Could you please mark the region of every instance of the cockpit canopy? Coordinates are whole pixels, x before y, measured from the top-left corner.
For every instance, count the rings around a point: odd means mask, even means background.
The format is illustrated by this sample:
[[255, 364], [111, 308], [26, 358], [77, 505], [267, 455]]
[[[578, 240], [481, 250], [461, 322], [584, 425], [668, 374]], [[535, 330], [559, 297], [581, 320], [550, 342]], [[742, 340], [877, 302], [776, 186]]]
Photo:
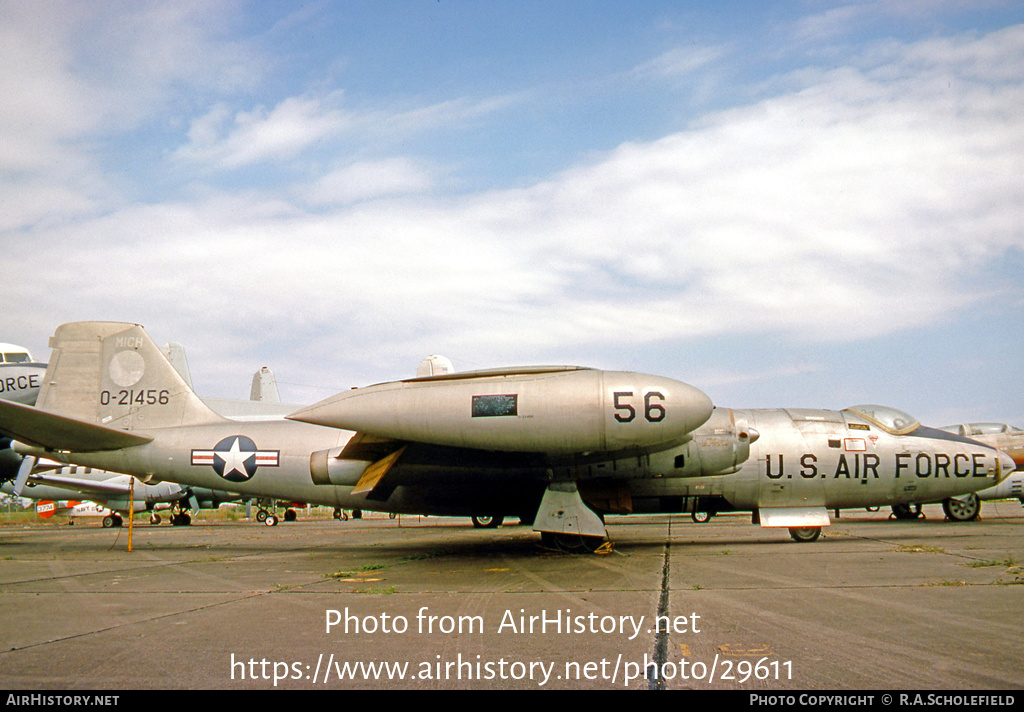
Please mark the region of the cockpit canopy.
[[870, 405], [857, 405], [844, 410], [870, 422], [888, 433], [895, 435], [905, 435], [919, 428], [921, 424], [916, 418], [900, 410], [886, 406]]
[[970, 423], [966, 424], [942, 427], [941, 430], [968, 437], [972, 437], [984, 435], [998, 435], [1002, 434], [1013, 435], [1020, 435], [1024, 433], [1021, 429], [1004, 423]]
[[28, 351], [22, 347], [6, 343], [0, 343], [0, 363], [22, 363], [34, 361]]

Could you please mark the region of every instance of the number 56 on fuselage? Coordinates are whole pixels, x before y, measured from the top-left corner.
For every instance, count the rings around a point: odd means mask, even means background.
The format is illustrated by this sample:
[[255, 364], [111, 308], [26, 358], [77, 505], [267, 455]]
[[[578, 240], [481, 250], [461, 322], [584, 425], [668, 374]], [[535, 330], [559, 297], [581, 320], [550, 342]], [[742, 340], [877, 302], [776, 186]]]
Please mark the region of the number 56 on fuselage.
[[194, 394], [139, 325], [85, 321], [58, 327], [36, 409], [0, 402], [0, 429], [12, 433], [21, 454], [133, 474], [140, 478], [353, 509], [460, 516], [520, 516], [557, 544], [590, 546], [606, 536], [599, 513], [688, 512], [709, 501], [757, 513], [761, 525], [811, 531], [828, 524], [828, 509], [939, 500], [992, 486], [1014, 467], [1001, 452], [970, 440], [926, 428], [899, 411], [871, 406], [845, 410], [717, 410], [697, 388], [668, 378], [574, 367], [537, 367], [431, 376], [353, 389], [292, 414], [290, 420], [240, 421], [217, 416]]

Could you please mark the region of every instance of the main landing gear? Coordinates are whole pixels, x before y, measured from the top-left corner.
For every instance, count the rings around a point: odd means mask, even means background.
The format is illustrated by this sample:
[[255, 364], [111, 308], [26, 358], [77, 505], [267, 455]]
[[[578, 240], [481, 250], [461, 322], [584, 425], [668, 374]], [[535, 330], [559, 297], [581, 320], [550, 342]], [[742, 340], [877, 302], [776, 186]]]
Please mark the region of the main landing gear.
[[922, 515], [922, 504], [912, 503], [910, 504], [899, 504], [891, 506], [892, 512], [891, 518], [901, 520], [911, 520], [920, 518]]
[[541, 502], [534, 523], [534, 530], [541, 533], [542, 544], [547, 547], [569, 553], [589, 553], [596, 552], [606, 544], [607, 535], [602, 518], [584, 503], [580, 495], [575, 482], [556, 482], [549, 483]]
[[947, 518], [952, 521], [973, 521], [977, 519], [980, 513], [981, 501], [976, 493], [970, 493], [970, 494], [955, 498], [948, 498], [942, 501], [943, 510]]
[[791, 537], [794, 541], [803, 543], [806, 542], [814, 542], [820, 537], [821, 531], [821, 527], [793, 527], [788, 529]]
[[596, 552], [604, 546], [611, 546], [604, 536], [590, 536], [572, 533], [541, 532], [542, 546], [567, 553], [579, 554]]

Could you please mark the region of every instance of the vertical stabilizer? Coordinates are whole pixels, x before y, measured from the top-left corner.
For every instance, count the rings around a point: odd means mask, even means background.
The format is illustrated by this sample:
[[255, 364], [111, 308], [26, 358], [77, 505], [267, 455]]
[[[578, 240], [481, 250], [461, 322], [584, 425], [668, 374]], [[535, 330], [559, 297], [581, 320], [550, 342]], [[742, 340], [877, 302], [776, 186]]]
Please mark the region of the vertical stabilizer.
[[177, 372], [179, 373], [191, 389], [193, 386], [189, 368], [185, 351], [182, 345], [176, 342], [170, 342], [161, 347], [161, 351], [168, 359]]
[[254, 374], [251, 389], [250, 400], [268, 403], [277, 404], [281, 403], [278, 387], [276, 382], [276, 378], [271, 370], [267, 367], [263, 367]]
[[140, 430], [221, 421], [195, 394], [187, 382], [139, 325], [110, 322], [78, 322], [59, 326], [50, 342], [52, 353], [37, 404], [42, 410], [122, 430]]

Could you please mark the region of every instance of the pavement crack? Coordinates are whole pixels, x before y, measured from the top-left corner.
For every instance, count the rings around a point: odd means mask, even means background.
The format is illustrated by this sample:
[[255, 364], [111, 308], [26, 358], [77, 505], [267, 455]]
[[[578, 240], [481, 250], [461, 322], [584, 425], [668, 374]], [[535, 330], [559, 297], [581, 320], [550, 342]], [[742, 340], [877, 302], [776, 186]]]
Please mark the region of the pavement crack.
[[[666, 625], [656, 625], [654, 660], [648, 670], [649, 690], [666, 690], [663, 672], [667, 660], [668, 640], [668, 630]], [[668, 524], [669, 529], [665, 544], [660, 597], [656, 621], [668, 621], [669, 598], [670, 588], [669, 584], [670, 564], [671, 529], [671, 518]]]

